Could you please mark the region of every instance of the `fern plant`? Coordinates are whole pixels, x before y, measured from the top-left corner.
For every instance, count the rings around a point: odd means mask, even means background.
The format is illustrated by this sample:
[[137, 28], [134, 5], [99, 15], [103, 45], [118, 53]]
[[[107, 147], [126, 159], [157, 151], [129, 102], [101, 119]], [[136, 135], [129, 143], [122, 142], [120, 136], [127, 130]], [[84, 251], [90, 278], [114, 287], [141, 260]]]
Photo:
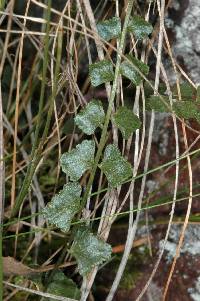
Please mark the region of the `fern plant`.
[[[149, 80], [148, 51], [154, 49], [154, 43], [148, 44], [148, 38], [154, 27], [142, 17], [133, 13], [133, 0], [126, 1], [126, 9], [116, 0], [116, 16], [102, 20], [96, 24], [89, 0], [76, 1], [76, 6], [67, 0], [63, 13], [58, 13], [60, 20], [57, 25], [51, 17], [51, 13], [57, 14], [56, 10], [52, 8], [50, 0], [45, 4], [34, 0], [32, 4], [44, 9], [44, 20], [27, 15], [22, 28], [26, 29], [26, 20], [42, 22], [44, 32], [44, 52], [37, 51], [30, 77], [23, 83], [20, 95], [20, 83], [18, 87], [18, 95], [21, 102], [12, 105], [10, 100], [5, 106], [12, 123], [16, 123], [14, 142], [18, 147], [14, 149], [13, 167], [7, 169], [12, 171], [12, 186], [7, 195], [11, 192], [11, 220], [20, 212], [25, 199], [32, 181], [38, 198], [38, 218], [36, 222], [40, 230], [43, 219], [40, 215], [42, 207], [42, 213], [48, 223], [63, 231], [61, 240], [65, 245], [54, 270], [63, 262], [66, 253], [76, 261], [75, 278], [79, 272], [78, 280], [82, 281], [81, 289], [61, 271], [53, 271], [45, 279], [42, 289], [50, 294], [57, 294], [67, 298], [86, 300], [99, 267], [112, 259], [112, 246], [107, 242], [112, 224], [121, 211], [128, 198], [130, 199], [128, 232], [125, 251], [109, 294], [106, 301], [111, 301], [122, 277], [134, 239], [139, 219], [139, 213], [142, 209], [153, 208], [153, 204], [142, 207], [145, 190], [146, 174], [153, 172], [148, 170], [148, 166], [153, 132], [154, 112], [172, 113], [173, 120], [177, 117], [184, 120], [183, 125], [187, 125], [189, 118], [200, 122], [200, 87], [196, 89], [185, 83], [177, 87], [170, 87], [166, 79], [164, 87], [159, 86], [161, 63], [161, 49], [162, 39], [159, 39], [158, 55], [156, 53], [157, 65], [155, 85]], [[52, 128], [60, 135], [59, 127], [64, 119], [63, 108], [70, 111], [66, 115], [75, 114], [72, 122], [71, 118], [65, 123], [70, 124], [67, 134], [73, 139], [78, 132], [80, 140], [70, 144], [70, 150], [59, 157], [59, 165], [62, 171], [62, 188], [47, 205], [42, 205], [44, 201], [38, 187], [36, 171], [39, 170], [41, 159], [54, 138], [54, 133], [48, 137], [54, 112], [56, 117]], [[82, 40], [84, 34], [89, 62], [88, 75], [80, 92], [77, 84], [78, 67], [75, 72], [78, 54], [82, 55]], [[105, 85], [107, 103], [94, 96], [89, 102], [84, 96], [90, 83], [96, 93]], [[63, 36], [70, 27], [71, 33], [67, 38], [70, 48], [66, 69], [63, 65]], [[45, 180], [49, 186], [56, 185], [55, 168], [58, 175], [59, 169], [53, 152], [48, 168], [52, 163], [54, 171], [51, 176], [51, 184], [45, 170]], [[32, 101], [27, 106], [28, 100], [35, 96], [39, 84], [41, 90], [37, 114], [31, 109]], [[124, 84], [128, 82], [133, 89], [135, 100], [132, 94], [130, 102], [123, 98]], [[7, 56], [13, 67], [19, 61], [18, 77], [19, 81], [24, 79], [20, 74], [23, 52], [14, 63], [13, 54]], [[67, 104], [61, 92], [64, 87], [71, 94], [71, 87], [78, 92]], [[187, 151], [181, 158], [176, 148], [176, 159], [152, 170], [157, 171], [189, 156]], [[133, 201], [135, 183], [136, 179], [142, 179], [138, 202]], [[24, 162], [28, 165], [24, 181], [18, 184], [14, 177], [24, 170]], [[13, 134], [12, 129], [5, 119], [6, 129], [6, 144], [11, 145], [10, 138]], [[90, 52], [90, 42], [91, 37], [96, 44], [98, 59], [94, 59]], [[153, 111], [147, 136], [145, 131], [147, 127], [145, 111]], [[12, 87], [8, 94], [10, 99], [16, 87], [14, 83], [16, 75], [14, 70]], [[26, 130], [33, 122], [35, 133], [34, 137]], [[151, 7], [151, 1], [141, 1], [148, 6], [146, 20]], [[80, 96], [81, 111], [79, 111], [76, 101], [76, 95]], [[23, 130], [18, 137], [17, 129], [18, 119]], [[8, 36], [17, 33], [16, 28], [11, 26]], [[173, 200], [170, 204], [175, 204], [177, 188], [175, 185]], [[57, 105], [60, 101], [58, 95], [64, 99], [60, 110]], [[8, 52], [18, 42], [17, 38], [15, 43], [9, 43]], [[12, 149], [9, 145], [7, 153], [9, 162]], [[130, 151], [133, 145], [134, 154], [130, 163]], [[8, 1], [0, 1], [1, 11]], [[119, 17], [119, 4], [121, 5], [123, 20]], [[144, 167], [144, 172], [138, 175], [140, 166]], [[125, 187], [121, 191], [121, 186], [129, 182], [129, 188]], [[30, 121], [28, 127], [23, 123], [26, 118]], [[38, 248], [40, 240], [36, 234], [36, 243]], [[145, 138], [149, 135], [146, 150], [145, 148]], [[21, 161], [21, 154], [24, 161], [17, 164], [16, 157]], [[33, 145], [31, 155], [28, 148], [31, 143]], [[3, 106], [7, 99], [6, 93], [3, 97]], [[100, 220], [98, 230], [94, 221]], [[178, 171], [174, 182], [178, 185]], [[83, 4], [85, 8], [86, 18], [82, 11]], [[165, 27], [160, 23], [160, 33]], [[97, 179], [100, 174], [100, 178], [96, 192]], [[12, 16], [6, 9], [5, 16]], [[31, 2], [27, 1], [27, 12]], [[65, 130], [65, 125], [61, 130], [62, 136]], [[35, 39], [30, 40], [38, 47]], [[16, 116], [13, 115], [14, 107], [16, 107]], [[35, 76], [35, 70], [42, 74]], [[90, 21], [90, 31], [86, 21]], [[69, 82], [69, 90], [64, 85]], [[50, 91], [48, 83], [53, 83]], [[76, 129], [71, 129], [71, 124], [75, 125]], [[19, 49], [23, 44], [20, 38]], [[30, 119], [30, 110], [34, 118]], [[97, 209], [101, 216], [96, 216]], [[68, 10], [70, 17], [64, 13]], [[26, 136], [20, 141], [25, 132]], [[82, 24], [78, 22], [80, 16]], [[17, 221], [10, 220], [10, 224]], [[21, 16], [17, 13], [15, 18]], [[42, 39], [37, 44], [41, 45]], [[73, 18], [77, 13], [77, 19]], [[53, 192], [49, 189], [48, 194]], [[2, 269], [0, 262], [1, 277]], [[41, 177], [39, 183], [43, 182]], [[2, 293], [0, 288], [0, 299]], [[123, 196], [124, 191], [128, 192]]]
[[[65, 232], [69, 231], [71, 224], [75, 217], [84, 207], [89, 196], [89, 192], [92, 186], [95, 174], [98, 168], [103, 172], [107, 179], [109, 190], [116, 188], [132, 178], [133, 171], [130, 163], [122, 155], [116, 144], [108, 144], [105, 148], [108, 124], [111, 120], [121, 132], [124, 139], [128, 139], [141, 125], [141, 121], [130, 109], [125, 106], [119, 107], [115, 113], [110, 112], [110, 107], [106, 113], [100, 100], [96, 99], [92, 99], [74, 118], [76, 126], [85, 134], [89, 136], [94, 135], [97, 128], [102, 129], [102, 135], [99, 143], [97, 146], [92, 136], [90, 140], [84, 140], [69, 152], [62, 154], [60, 160], [60, 164], [63, 172], [68, 176], [70, 180], [57, 195], [55, 195], [49, 204], [44, 208], [43, 213], [48, 222], [56, 226]], [[94, 267], [109, 259], [112, 251], [111, 246], [99, 238], [86, 226], [75, 227], [74, 241], [69, 252], [77, 259], [79, 273], [84, 276], [89, 274]], [[141, 84], [143, 75], [148, 75], [149, 70], [148, 66], [128, 53], [120, 65], [118, 77], [120, 74], [128, 79], [137, 86]], [[116, 80], [116, 74], [112, 62], [108, 60], [102, 60], [89, 66], [89, 72], [91, 83], [94, 87]], [[121, 36], [121, 20], [117, 17], [100, 22], [97, 26], [98, 31], [101, 38], [107, 41]], [[135, 35], [137, 39], [142, 39], [151, 33], [152, 29], [151, 25], [140, 17], [135, 17], [130, 20], [126, 29]], [[82, 188], [78, 182], [86, 171], [89, 171], [92, 176], [85, 190], [85, 194], [81, 197]]]

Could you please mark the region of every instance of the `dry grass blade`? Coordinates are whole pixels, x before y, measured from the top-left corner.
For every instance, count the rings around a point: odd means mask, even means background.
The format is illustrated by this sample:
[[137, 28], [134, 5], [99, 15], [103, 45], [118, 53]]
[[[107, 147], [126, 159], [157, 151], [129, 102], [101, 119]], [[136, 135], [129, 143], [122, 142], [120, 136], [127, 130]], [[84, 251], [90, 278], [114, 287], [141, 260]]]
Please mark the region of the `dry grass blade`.
[[74, 299], [73, 299], [60, 296], [57, 296], [52, 294], [46, 293], [31, 289], [14, 284], [10, 283], [6, 281], [2, 282], [7, 286], [8, 286], [18, 289], [20, 291], [24, 291], [30, 294], [33, 294], [37, 296], [48, 298], [50, 298], [54, 300], [65, 301], [78, 301]]

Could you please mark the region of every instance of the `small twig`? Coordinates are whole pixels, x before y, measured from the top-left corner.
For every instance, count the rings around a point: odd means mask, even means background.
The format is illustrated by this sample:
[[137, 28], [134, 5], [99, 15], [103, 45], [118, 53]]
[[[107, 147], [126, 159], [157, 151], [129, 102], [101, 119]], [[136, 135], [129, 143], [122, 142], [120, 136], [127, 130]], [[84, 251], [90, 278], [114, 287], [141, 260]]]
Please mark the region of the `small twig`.
[[34, 294], [42, 297], [49, 298], [56, 300], [65, 301], [77, 301], [77, 300], [69, 298], [58, 296], [52, 294], [46, 293], [31, 289], [20, 286], [6, 281], [3, 282], [3, 283], [8, 286], [10, 286], [18, 289], [19, 290], [24, 291], [28, 293]]
[[[135, 248], [148, 243], [149, 238], [147, 237], [148, 236], [144, 237], [134, 241], [132, 247], [133, 248]], [[122, 245], [118, 245], [112, 248], [112, 253], [114, 254], [121, 253], [125, 250], [125, 246], [124, 244]]]

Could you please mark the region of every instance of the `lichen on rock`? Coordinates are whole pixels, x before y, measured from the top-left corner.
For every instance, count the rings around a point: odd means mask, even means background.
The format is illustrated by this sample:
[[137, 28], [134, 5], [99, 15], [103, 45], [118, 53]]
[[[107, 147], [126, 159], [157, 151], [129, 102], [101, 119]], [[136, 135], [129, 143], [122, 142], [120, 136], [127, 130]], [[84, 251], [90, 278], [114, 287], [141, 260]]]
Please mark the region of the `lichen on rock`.
[[[184, 241], [180, 251], [181, 253], [182, 254], [187, 253], [192, 256], [200, 256], [200, 226], [198, 225], [188, 225], [184, 237]], [[166, 261], [171, 262], [174, 257], [176, 252], [176, 248], [178, 243], [182, 227], [181, 225], [172, 225], [169, 236], [168, 240], [165, 246], [166, 254]], [[163, 246], [164, 241], [162, 239], [159, 243], [160, 250]]]

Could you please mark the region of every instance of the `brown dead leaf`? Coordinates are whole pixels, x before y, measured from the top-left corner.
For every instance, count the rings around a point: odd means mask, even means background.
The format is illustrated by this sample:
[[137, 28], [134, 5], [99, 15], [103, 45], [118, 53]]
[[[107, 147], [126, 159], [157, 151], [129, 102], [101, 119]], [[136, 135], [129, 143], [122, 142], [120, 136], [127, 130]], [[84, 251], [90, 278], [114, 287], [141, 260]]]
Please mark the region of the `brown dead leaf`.
[[[56, 266], [55, 264], [44, 266], [34, 269], [31, 268], [18, 261], [12, 257], [3, 257], [3, 272], [5, 276], [11, 276], [15, 275], [20, 276], [27, 276], [32, 274], [46, 272], [54, 269]], [[74, 262], [66, 262], [62, 264], [57, 268], [62, 268], [71, 266], [77, 264]]]
[[26, 276], [31, 274], [35, 271], [22, 263], [16, 260], [12, 257], [3, 257], [3, 269], [4, 275], [8, 276], [15, 275]]

